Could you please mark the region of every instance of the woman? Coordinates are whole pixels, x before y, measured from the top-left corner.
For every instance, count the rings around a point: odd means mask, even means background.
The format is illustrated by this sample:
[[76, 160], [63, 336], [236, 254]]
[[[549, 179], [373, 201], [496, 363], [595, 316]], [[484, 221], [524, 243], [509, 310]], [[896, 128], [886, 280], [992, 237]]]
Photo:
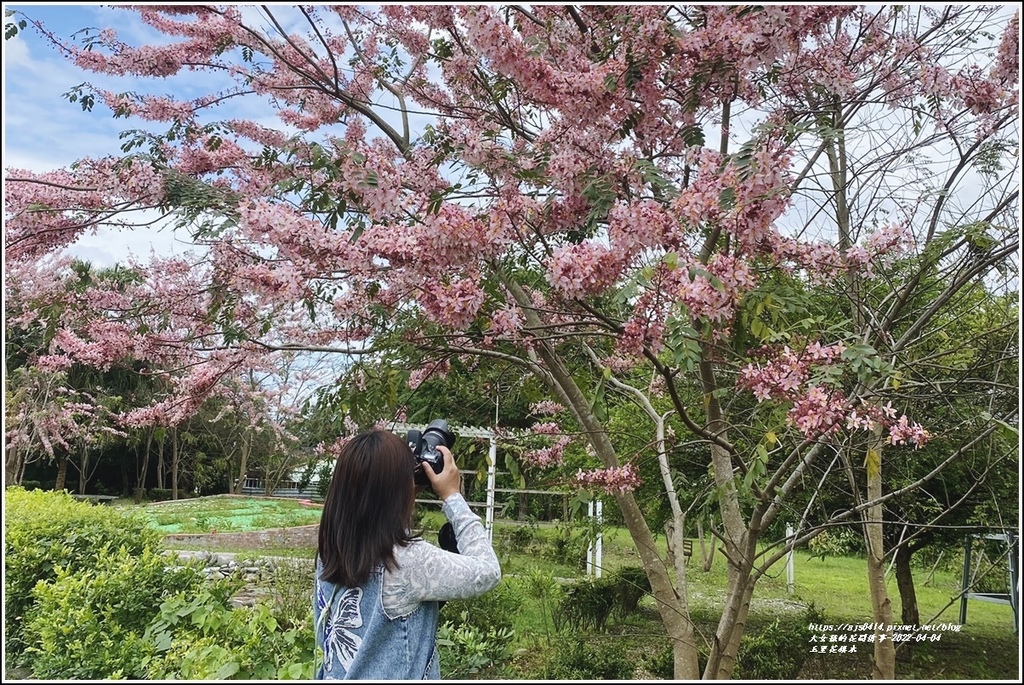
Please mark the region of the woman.
[[377, 430], [357, 435], [345, 445], [337, 461], [320, 522], [314, 600], [316, 646], [323, 650], [324, 661], [316, 670], [316, 679], [440, 679], [440, 670], [435, 642], [441, 601], [477, 597], [497, 585], [501, 578], [500, 566], [479, 517], [472, 513], [461, 493], [461, 477], [448, 448], [441, 446], [445, 466], [439, 474], [429, 467], [422, 469], [442, 503], [442, 510], [453, 527], [459, 553], [448, 552], [411, 534], [415, 493], [414, 470], [421, 467], [404, 441], [388, 431]]

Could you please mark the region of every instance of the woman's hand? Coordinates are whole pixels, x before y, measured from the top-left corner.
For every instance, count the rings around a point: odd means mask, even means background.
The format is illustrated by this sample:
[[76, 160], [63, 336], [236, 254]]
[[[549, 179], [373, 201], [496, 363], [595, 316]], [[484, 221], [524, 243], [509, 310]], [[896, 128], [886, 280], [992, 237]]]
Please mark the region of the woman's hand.
[[440, 444], [436, 449], [441, 452], [444, 458], [444, 468], [438, 475], [428, 465], [424, 464], [423, 469], [434, 491], [442, 501], [452, 494], [461, 493], [461, 475], [448, 448]]

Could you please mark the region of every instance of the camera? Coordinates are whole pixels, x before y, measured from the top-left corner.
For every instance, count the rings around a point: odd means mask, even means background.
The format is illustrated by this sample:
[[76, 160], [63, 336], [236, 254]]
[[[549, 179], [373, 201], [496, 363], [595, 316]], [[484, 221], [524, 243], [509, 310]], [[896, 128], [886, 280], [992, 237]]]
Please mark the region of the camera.
[[414, 465], [418, 467], [423, 464], [422, 468], [416, 468], [414, 480], [417, 485], [429, 485], [430, 483], [423, 469], [429, 466], [436, 473], [441, 473], [444, 467], [444, 457], [437, 447], [444, 444], [450, 451], [454, 444], [456, 435], [449, 431], [446, 419], [434, 419], [423, 431], [415, 430], [409, 430], [406, 435], [406, 441], [414, 457]]

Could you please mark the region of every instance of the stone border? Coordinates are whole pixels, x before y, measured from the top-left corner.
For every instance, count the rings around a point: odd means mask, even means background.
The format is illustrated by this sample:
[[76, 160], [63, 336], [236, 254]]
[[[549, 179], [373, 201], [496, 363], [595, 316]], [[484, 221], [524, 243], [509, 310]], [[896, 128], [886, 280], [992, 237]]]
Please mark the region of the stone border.
[[271, 546], [295, 546], [316, 548], [319, 524], [312, 524], [304, 526], [287, 528], [268, 529], [259, 531], [239, 532], [191, 533], [173, 533], [165, 535], [165, 540], [169, 542], [191, 544], [206, 546], [210, 544], [251, 547], [255, 549]]

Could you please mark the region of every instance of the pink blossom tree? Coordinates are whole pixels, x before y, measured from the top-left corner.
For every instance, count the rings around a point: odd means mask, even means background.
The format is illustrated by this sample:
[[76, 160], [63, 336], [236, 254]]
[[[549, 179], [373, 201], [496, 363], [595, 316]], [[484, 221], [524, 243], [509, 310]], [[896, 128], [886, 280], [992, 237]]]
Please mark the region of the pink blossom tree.
[[[153, 78], [155, 92], [124, 92], [88, 85], [70, 94], [72, 100], [167, 129], [128, 136], [124, 153], [44, 174], [7, 170], [7, 264], [36, 260], [91, 230], [122, 222], [130, 209], [158, 208], [181, 220], [204, 250], [186, 258], [154, 260], [131, 303], [146, 308], [147, 326], [116, 327], [88, 342], [66, 335], [54, 353], [102, 358], [103, 340], [129, 342], [180, 367], [176, 394], [131, 416], [138, 424], [182, 421], [231, 371], [257, 365], [263, 355], [299, 350], [373, 356], [399, 347], [427, 365], [458, 356], [505, 361], [537, 379], [584, 435], [596, 463], [578, 482], [612, 493], [640, 555], [674, 651], [676, 678], [699, 678], [696, 635], [688, 614], [685, 569], [665, 562], [633, 493], [637, 471], [618, 449], [601, 411], [607, 388], [636, 398], [661, 437], [666, 415], [653, 401], [653, 387], [634, 383], [638, 369], [659, 378], [673, 420], [707, 447], [729, 572], [723, 609], [703, 676], [731, 676], [756, 583], [785, 551], [821, 532], [817, 525], [788, 540], [766, 541], [764, 533], [817, 471], [829, 451], [868, 453], [866, 494], [823, 525], [864, 519], [870, 536], [880, 527], [882, 444], [895, 455], [929, 440], [928, 426], [892, 381], [920, 373], [912, 352], [938, 311], [1017, 252], [1017, 196], [1004, 167], [1016, 142], [1017, 18], [997, 9], [824, 6], [405, 6], [376, 7], [126, 7], [166, 40], [130, 46], [111, 28], [90, 32], [81, 47], [36, 27], [80, 67], [105, 77]], [[157, 79], [187, 77], [197, 71], [215, 75], [224, 85], [188, 100], [162, 95]], [[258, 100], [280, 117], [279, 126], [215, 115], [234, 100]], [[841, 313], [829, 322], [801, 317], [811, 292], [840, 293]], [[671, 453], [655, 447], [674, 517], [672, 545], [681, 542], [683, 512], [672, 484]], [[878, 652], [876, 676], [892, 677], [892, 660]], [[732, 411], [735, 398], [749, 400], [749, 409]]]

